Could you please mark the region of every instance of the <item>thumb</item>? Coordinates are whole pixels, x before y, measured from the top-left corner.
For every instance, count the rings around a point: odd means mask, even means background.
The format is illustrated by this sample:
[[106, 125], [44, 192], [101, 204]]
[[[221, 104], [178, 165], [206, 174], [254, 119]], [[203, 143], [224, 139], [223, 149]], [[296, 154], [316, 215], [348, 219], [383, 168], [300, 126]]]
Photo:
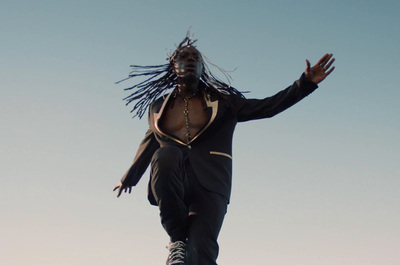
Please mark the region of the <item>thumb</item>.
[[306, 58], [306, 72], [308, 72], [309, 71], [311, 66], [310, 65], [309, 59], [308, 61]]

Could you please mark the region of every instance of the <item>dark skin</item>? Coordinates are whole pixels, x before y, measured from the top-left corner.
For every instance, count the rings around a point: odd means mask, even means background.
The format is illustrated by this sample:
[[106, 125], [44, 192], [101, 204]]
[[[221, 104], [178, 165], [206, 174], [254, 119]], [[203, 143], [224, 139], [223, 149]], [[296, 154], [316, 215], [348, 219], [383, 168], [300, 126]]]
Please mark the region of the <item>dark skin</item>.
[[[190, 132], [191, 137], [195, 136], [209, 120], [209, 112], [204, 110], [202, 103], [202, 94], [198, 93], [200, 78], [203, 68], [203, 60], [200, 52], [195, 47], [186, 47], [180, 51], [175, 60], [174, 65], [174, 69], [178, 79], [178, 89], [181, 91], [175, 100], [172, 108], [166, 108], [163, 118], [161, 126], [164, 131], [180, 139], [186, 143], [188, 143], [186, 124], [185, 117], [183, 113], [185, 107], [184, 98], [191, 97], [188, 104], [188, 112]], [[332, 54], [325, 54], [312, 68], [310, 62], [306, 59], [305, 77], [314, 83], [319, 84], [336, 68], [332, 65], [335, 60]], [[117, 198], [123, 192], [127, 192], [131, 193], [131, 187], [126, 186], [121, 183], [114, 187], [113, 191], [117, 191]]]
[[[183, 113], [185, 107], [184, 98], [191, 97], [188, 103], [188, 111], [190, 134], [191, 137], [195, 136], [208, 121], [209, 119], [209, 112], [204, 110], [202, 103], [202, 94], [198, 93], [198, 89], [200, 78], [203, 68], [203, 63], [201, 55], [199, 51], [193, 47], [186, 47], [178, 54], [174, 64], [174, 68], [178, 78], [178, 90], [181, 91], [175, 100], [172, 108], [167, 108], [164, 115], [161, 126], [164, 131], [180, 139], [185, 143], [189, 142], [186, 125], [185, 116]], [[192, 98], [191, 96], [195, 94]]]

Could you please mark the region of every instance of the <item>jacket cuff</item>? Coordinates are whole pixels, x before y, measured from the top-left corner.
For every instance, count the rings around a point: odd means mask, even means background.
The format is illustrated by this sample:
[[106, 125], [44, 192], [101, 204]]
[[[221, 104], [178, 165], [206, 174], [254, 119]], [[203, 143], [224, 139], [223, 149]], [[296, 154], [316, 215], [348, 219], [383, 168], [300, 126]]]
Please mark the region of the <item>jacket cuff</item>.
[[310, 79], [306, 78], [305, 73], [303, 72], [298, 81], [299, 81], [300, 85], [306, 87], [312, 88], [314, 91], [317, 87], [318, 89], [318, 85], [312, 81]]

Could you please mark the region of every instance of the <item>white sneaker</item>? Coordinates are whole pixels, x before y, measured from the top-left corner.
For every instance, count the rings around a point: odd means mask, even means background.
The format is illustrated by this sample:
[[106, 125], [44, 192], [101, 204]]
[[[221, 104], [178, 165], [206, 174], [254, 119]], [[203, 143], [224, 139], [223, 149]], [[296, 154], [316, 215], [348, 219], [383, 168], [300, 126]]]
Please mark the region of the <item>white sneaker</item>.
[[170, 243], [167, 247], [167, 248], [169, 251], [169, 252], [168, 258], [166, 264], [169, 265], [184, 265], [185, 256], [186, 250], [186, 244], [182, 241], [175, 241], [177, 242]]

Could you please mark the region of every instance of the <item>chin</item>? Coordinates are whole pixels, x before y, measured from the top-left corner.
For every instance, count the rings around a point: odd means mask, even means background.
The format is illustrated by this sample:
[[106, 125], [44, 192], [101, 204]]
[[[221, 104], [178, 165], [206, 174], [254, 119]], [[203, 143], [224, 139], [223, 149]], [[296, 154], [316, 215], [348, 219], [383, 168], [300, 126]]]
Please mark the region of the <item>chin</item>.
[[193, 73], [188, 73], [185, 75], [178, 78], [180, 79], [184, 82], [190, 82], [188, 83], [197, 82], [200, 80], [200, 77]]

